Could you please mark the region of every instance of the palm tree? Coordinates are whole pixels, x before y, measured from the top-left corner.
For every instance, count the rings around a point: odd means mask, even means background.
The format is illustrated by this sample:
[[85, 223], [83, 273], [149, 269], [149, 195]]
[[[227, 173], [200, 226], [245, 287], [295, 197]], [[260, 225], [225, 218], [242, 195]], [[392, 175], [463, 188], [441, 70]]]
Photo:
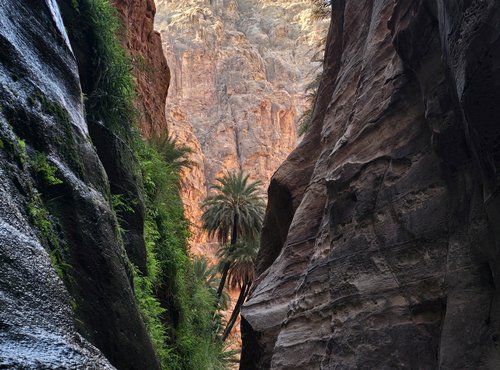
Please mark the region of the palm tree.
[[193, 272], [195, 277], [197, 281], [203, 282], [207, 288], [211, 291], [215, 292], [217, 284], [216, 277], [216, 273], [217, 271], [216, 266], [210, 266], [206, 258], [202, 256], [200, 257], [195, 257], [193, 260]]
[[176, 138], [170, 134], [168, 130], [158, 135], [153, 135], [149, 140], [150, 145], [154, 147], [163, 159], [171, 168], [176, 174], [183, 168], [190, 168], [192, 163], [188, 158], [193, 151], [192, 149], [184, 145], [178, 143]]
[[258, 251], [259, 245], [256, 239], [247, 241], [239, 242], [233, 246], [227, 246], [220, 251], [219, 256], [222, 261], [227, 261], [230, 265], [228, 273], [228, 279], [229, 285], [233, 288], [240, 287], [240, 293], [233, 311], [222, 336], [222, 342], [226, 339], [230, 333], [239, 315], [240, 310], [247, 297], [255, 277], [255, 261]]
[[[210, 187], [216, 191], [216, 193], [205, 198], [202, 204], [203, 211], [202, 218], [203, 226], [208, 232], [209, 237], [217, 236], [218, 240], [224, 245], [229, 239], [229, 234], [231, 231], [230, 245], [232, 249], [235, 246], [239, 237], [248, 240], [255, 239], [259, 235], [262, 224], [265, 204], [260, 191], [260, 181], [252, 182], [248, 181], [249, 176], [242, 173], [229, 172], [221, 178], [217, 178], [217, 183]], [[227, 260], [222, 267], [222, 274], [217, 293], [217, 300], [219, 301], [223, 291], [226, 281], [228, 272], [231, 264]]]
[[[215, 298], [219, 280], [217, 279], [218, 265], [210, 266], [209, 263], [205, 257], [195, 257], [193, 260], [193, 270], [194, 276], [196, 280], [204, 283], [206, 287]], [[220, 305], [224, 310], [228, 307], [230, 300], [229, 296], [225, 293], [223, 293], [219, 300], [220, 301]]]

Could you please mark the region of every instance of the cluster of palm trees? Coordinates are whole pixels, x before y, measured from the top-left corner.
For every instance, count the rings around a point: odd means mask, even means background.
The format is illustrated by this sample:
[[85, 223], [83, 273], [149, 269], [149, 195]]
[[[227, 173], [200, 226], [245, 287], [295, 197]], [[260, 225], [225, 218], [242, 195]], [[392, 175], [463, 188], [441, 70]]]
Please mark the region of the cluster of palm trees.
[[216, 295], [218, 311], [222, 305], [224, 288], [228, 285], [233, 289], [240, 288], [240, 293], [230, 318], [222, 334], [222, 341], [226, 340], [232, 329], [238, 317], [240, 310], [248, 295], [255, 276], [255, 260], [258, 250], [258, 242], [262, 225], [265, 205], [260, 186], [260, 181], [250, 182], [249, 177], [241, 172], [230, 172], [222, 177], [216, 179], [216, 183], [211, 186], [215, 194], [206, 197], [202, 204], [203, 211], [202, 220], [203, 227], [207, 230], [209, 237], [216, 237], [220, 244], [218, 255], [219, 259], [219, 271], [221, 275]]

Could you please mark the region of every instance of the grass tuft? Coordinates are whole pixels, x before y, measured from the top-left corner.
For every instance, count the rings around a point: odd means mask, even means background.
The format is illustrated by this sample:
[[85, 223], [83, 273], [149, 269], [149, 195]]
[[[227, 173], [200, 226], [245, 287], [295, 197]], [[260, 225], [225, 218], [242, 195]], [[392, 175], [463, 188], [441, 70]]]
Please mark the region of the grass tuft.
[[31, 219], [32, 223], [36, 226], [40, 233], [40, 239], [45, 248], [48, 250], [52, 264], [56, 272], [61, 279], [64, 281], [67, 269], [71, 266], [64, 262], [64, 250], [49, 212], [45, 207], [39, 193], [35, 191], [30, 196], [27, 205], [27, 211]]
[[86, 94], [85, 102], [88, 120], [101, 121], [107, 127], [124, 139], [131, 139], [133, 124], [138, 116], [134, 103], [136, 92], [132, 71], [131, 61], [124, 49], [118, 35], [124, 35], [123, 27], [117, 16], [117, 9], [107, 0], [72, 0], [72, 7], [75, 14], [71, 21], [70, 38], [81, 44], [91, 45], [86, 52], [91, 53], [89, 60], [90, 64], [85, 72], [90, 75], [86, 77], [90, 86], [83, 87]]
[[58, 185], [64, 182], [56, 176], [57, 169], [47, 161], [46, 155], [42, 153], [37, 153], [34, 159], [31, 164], [35, 171], [39, 176], [45, 185]]

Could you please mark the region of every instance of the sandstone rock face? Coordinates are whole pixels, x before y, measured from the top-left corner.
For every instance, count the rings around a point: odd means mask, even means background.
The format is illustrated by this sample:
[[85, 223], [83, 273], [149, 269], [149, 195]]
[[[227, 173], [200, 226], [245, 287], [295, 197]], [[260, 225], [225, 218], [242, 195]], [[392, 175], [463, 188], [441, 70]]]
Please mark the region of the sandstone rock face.
[[500, 113], [500, 6], [497, 1], [387, 0], [333, 0], [332, 22], [328, 36], [324, 70], [310, 131], [272, 178], [258, 265], [260, 275], [248, 302], [242, 310], [242, 369], [465, 369], [491, 369], [499, 367], [498, 337], [500, 313], [498, 303], [499, 200], [498, 151], [500, 132], [495, 120]]
[[186, 171], [183, 188], [183, 198], [188, 218], [194, 223], [194, 252], [207, 253], [201, 247], [206, 240], [199, 228], [200, 202], [206, 195], [208, 185], [228, 170], [243, 169], [254, 179], [258, 179], [267, 184], [272, 174], [296, 144], [296, 123], [305, 106], [304, 91], [306, 84], [313, 79], [320, 66], [318, 62], [314, 62], [326, 33], [328, 20], [315, 20], [312, 15], [312, 7], [309, 1], [299, 0], [272, 1], [268, 0], [209, 0], [171, 1], [159, 0], [155, 27], [161, 31], [165, 52], [173, 75], [166, 107], [170, 130], [184, 143], [194, 150], [192, 171]]
[[133, 73], [136, 79], [138, 93], [137, 102], [140, 113], [140, 119], [139, 126], [142, 133], [146, 136], [161, 132], [164, 128], [165, 122], [165, 101], [170, 80], [170, 73], [167, 63], [163, 54], [161, 38], [158, 32], [154, 31], [154, 19], [156, 8], [153, 0], [113, 0], [125, 27], [126, 32], [123, 36], [125, 46], [128, 50], [132, 59], [133, 67]]

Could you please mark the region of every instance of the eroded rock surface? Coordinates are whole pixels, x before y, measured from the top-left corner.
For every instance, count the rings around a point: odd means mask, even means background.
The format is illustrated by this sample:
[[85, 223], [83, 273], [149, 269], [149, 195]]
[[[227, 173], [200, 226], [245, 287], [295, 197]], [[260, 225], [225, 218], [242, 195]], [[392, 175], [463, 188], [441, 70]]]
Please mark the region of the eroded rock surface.
[[[112, 210], [108, 174], [92, 139], [85, 113], [80, 74], [75, 55], [76, 45], [72, 46], [61, 17], [60, 6], [74, 11], [73, 2], [62, 0], [5, 0], [0, 7], [0, 354], [0, 367], [12, 369], [112, 369], [158, 369], [159, 365], [134, 297], [129, 260], [118, 230], [116, 216]], [[124, 171], [125, 152], [123, 148], [110, 154], [117, 169]], [[118, 149], [121, 144], [110, 139], [107, 144]]]
[[333, 0], [332, 22], [327, 43], [324, 71], [312, 126], [305, 138], [275, 174], [271, 183], [258, 267], [260, 276], [242, 312], [243, 349], [241, 369], [386, 369], [395, 368], [428, 369], [499, 368], [498, 336], [500, 313], [498, 305], [498, 205], [498, 146], [500, 131], [496, 120], [500, 113], [500, 6], [497, 1], [373, 0]]
[[311, 1], [293, 0], [274, 1], [264, 0], [246, 0], [216, 1], [194, 0], [173, 2], [160, 0], [157, 4], [156, 28], [161, 32], [167, 59], [172, 72], [172, 81], [166, 108], [170, 130], [184, 143], [194, 150], [192, 171], [186, 171], [182, 193], [187, 216], [195, 226], [192, 244], [196, 253], [207, 254], [206, 239], [199, 228], [200, 202], [206, 195], [208, 185], [228, 170], [243, 169], [254, 179], [262, 180], [267, 185], [272, 174], [296, 145], [296, 124], [306, 106], [305, 87], [320, 71], [318, 57], [326, 32], [328, 20], [314, 20]]
[[112, 0], [118, 10], [126, 32], [123, 36], [124, 45], [129, 52], [132, 60], [133, 72], [136, 79], [138, 96], [137, 101], [140, 113], [139, 126], [143, 135], [148, 136], [160, 133], [165, 127], [165, 101], [170, 81], [170, 72], [162, 48], [162, 42], [159, 33], [154, 30], [154, 20], [156, 9], [154, 0]]

